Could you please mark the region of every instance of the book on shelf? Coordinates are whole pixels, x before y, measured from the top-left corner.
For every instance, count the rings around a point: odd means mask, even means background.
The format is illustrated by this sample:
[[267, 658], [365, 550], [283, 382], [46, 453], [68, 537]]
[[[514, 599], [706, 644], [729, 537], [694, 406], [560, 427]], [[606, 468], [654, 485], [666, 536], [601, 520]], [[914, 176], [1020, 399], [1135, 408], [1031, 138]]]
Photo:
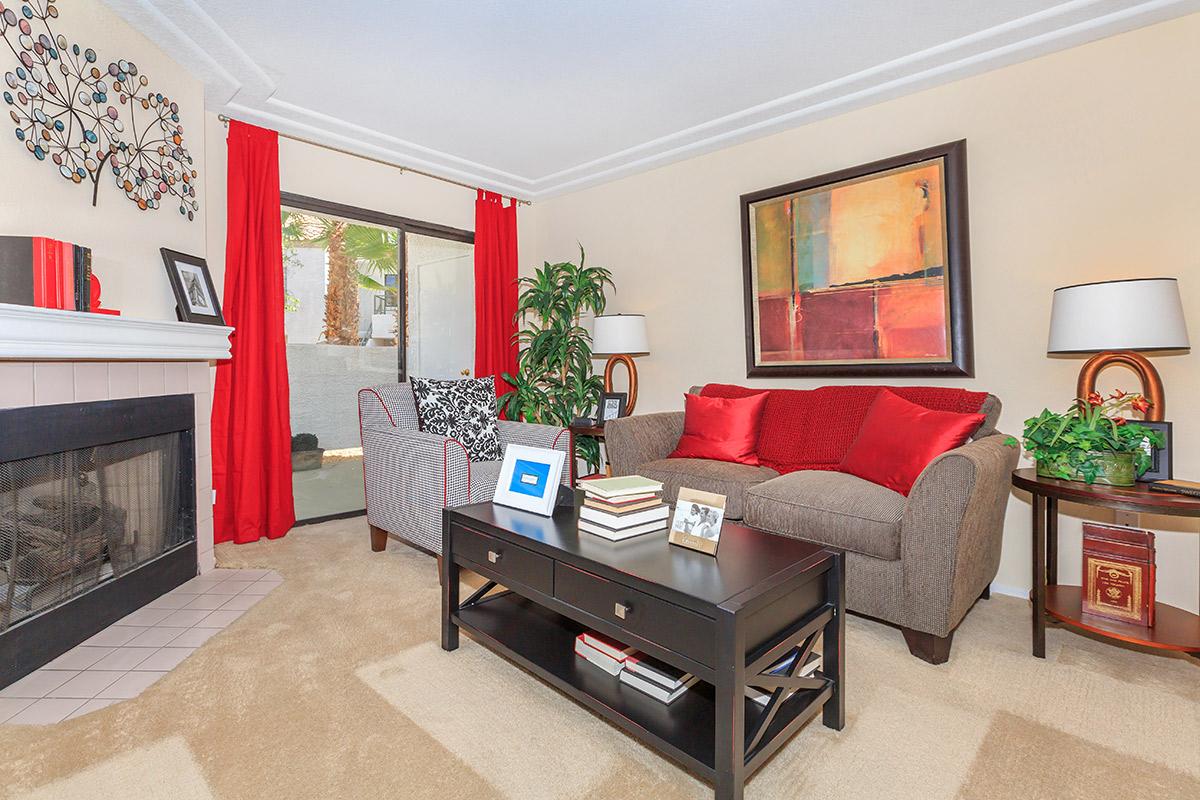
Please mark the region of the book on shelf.
[[636, 475], [611, 478], [605, 478], [583, 482], [581, 487], [587, 495], [608, 499], [615, 498], [625, 498], [638, 495], [647, 496], [662, 492], [663, 483]]
[[1152, 491], [1177, 494], [1200, 498], [1200, 482], [1173, 479], [1171, 480], [1165, 480], [1155, 481], [1148, 484], [1148, 488]]
[[[820, 654], [811, 651], [804, 664], [796, 670], [795, 677], [809, 677], [822, 667], [822, 658]], [[762, 690], [757, 687], [746, 685], [744, 695], [758, 704], [764, 706], [769, 702], [772, 692]], [[766, 674], [780, 675], [785, 673], [798, 656], [798, 652], [793, 652], [766, 671]]]
[[614, 676], [623, 670], [623, 662], [609, 657], [598, 650], [586, 644], [577, 637], [574, 646], [574, 653]]
[[1087, 614], [1148, 627], [1154, 626], [1156, 556], [1153, 532], [1119, 526], [1083, 523], [1083, 566], [1082, 611]]
[[625, 669], [620, 672], [619, 681], [665, 704], [671, 704], [685, 693], [698, 681], [698, 677], [692, 676], [683, 684], [673, 690], [666, 689], [657, 683]]
[[667, 529], [666, 516], [662, 519], [622, 529], [613, 529], [599, 523], [584, 519], [579, 519], [578, 530], [588, 533], [613, 541], [620, 541], [634, 537]]
[[651, 508], [626, 513], [616, 514], [585, 506], [580, 509], [580, 519], [597, 523], [610, 529], [621, 530], [655, 521], [664, 520], [669, 516], [670, 508], [666, 503], [661, 503]]
[[89, 294], [91, 253], [89, 249], [45, 237], [29, 236], [0, 236], [0, 302], [51, 309], [86, 310]]
[[693, 677], [690, 673], [653, 658], [637, 650], [626, 658], [625, 669], [644, 679], [652, 682], [669, 691], [673, 691], [688, 682]]
[[593, 631], [585, 631], [577, 636], [578, 640], [591, 647], [610, 658], [624, 663], [630, 654], [635, 653], [635, 648], [627, 646], [616, 640]]

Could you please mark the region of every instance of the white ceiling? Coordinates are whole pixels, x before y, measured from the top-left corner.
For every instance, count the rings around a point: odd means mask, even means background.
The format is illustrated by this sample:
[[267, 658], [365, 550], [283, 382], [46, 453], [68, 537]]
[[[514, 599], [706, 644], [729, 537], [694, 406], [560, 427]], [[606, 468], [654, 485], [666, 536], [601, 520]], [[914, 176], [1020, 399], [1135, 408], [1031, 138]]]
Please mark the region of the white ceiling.
[[207, 108], [279, 130], [528, 198], [552, 196], [993, 68], [1198, 10], [1200, 0], [614, 0], [339, 0], [106, 0], [114, 9], [205, 81]]

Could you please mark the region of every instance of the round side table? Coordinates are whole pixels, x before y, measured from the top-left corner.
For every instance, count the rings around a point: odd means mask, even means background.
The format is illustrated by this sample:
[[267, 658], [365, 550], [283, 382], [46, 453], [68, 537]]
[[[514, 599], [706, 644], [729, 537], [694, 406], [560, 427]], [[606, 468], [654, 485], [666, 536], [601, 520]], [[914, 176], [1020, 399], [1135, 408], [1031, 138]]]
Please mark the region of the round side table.
[[1032, 652], [1035, 657], [1045, 658], [1045, 630], [1047, 615], [1064, 624], [1102, 636], [1151, 648], [1183, 652], [1200, 659], [1200, 616], [1159, 601], [1155, 607], [1155, 626], [1148, 627], [1087, 615], [1082, 612], [1082, 587], [1058, 584], [1058, 504], [1060, 500], [1123, 511], [1140, 512], [1171, 516], [1200, 517], [1200, 498], [1150, 491], [1144, 483], [1129, 487], [1114, 487], [1040, 477], [1032, 467], [1015, 470], [1012, 477], [1014, 486], [1030, 492], [1033, 497], [1032, 561], [1034, 581], [1032, 593]]

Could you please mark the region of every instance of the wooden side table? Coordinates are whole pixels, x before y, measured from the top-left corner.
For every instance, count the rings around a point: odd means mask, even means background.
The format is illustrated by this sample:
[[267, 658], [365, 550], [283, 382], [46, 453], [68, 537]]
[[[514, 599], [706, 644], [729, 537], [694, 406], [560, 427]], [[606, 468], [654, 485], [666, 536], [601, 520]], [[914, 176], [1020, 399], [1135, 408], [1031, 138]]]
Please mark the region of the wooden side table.
[[[570, 436], [570, 450], [572, 467], [578, 463], [576, 447], [576, 436], [589, 436], [597, 438], [600, 442], [604, 443], [604, 428], [602, 425], [596, 426], [582, 426], [570, 425], [568, 428]], [[601, 469], [605, 469], [603, 457], [600, 463]], [[576, 484], [578, 481], [578, 476], [576, 476]]]
[[1200, 518], [1200, 499], [1176, 494], [1153, 492], [1144, 484], [1128, 487], [1114, 487], [1040, 477], [1032, 467], [1014, 471], [1012, 481], [1017, 488], [1031, 492], [1033, 499], [1032, 559], [1034, 582], [1032, 593], [1032, 651], [1034, 656], [1044, 659], [1046, 614], [1064, 624], [1103, 636], [1151, 648], [1181, 652], [1200, 659], [1200, 616], [1161, 602], [1155, 604], [1155, 626], [1148, 627], [1082, 614], [1082, 587], [1058, 584], [1058, 500], [1126, 511]]

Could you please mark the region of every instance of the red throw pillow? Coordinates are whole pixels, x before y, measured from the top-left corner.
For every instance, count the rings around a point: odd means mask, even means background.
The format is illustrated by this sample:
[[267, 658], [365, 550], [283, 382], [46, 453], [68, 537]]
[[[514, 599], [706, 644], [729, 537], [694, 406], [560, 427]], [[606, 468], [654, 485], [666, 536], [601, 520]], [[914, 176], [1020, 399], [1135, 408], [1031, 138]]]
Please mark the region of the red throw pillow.
[[709, 459], [758, 466], [759, 462], [756, 453], [759, 428], [768, 393], [764, 392], [743, 398], [719, 398], [690, 394], [685, 395], [685, 411], [684, 432], [675, 450], [669, 457]]
[[867, 413], [856, 439], [840, 463], [838, 470], [886, 487], [907, 496], [917, 478], [927, 465], [940, 455], [963, 444], [985, 419], [985, 415], [979, 413], [967, 414], [932, 410], [908, 401], [889, 390], [880, 391]]

